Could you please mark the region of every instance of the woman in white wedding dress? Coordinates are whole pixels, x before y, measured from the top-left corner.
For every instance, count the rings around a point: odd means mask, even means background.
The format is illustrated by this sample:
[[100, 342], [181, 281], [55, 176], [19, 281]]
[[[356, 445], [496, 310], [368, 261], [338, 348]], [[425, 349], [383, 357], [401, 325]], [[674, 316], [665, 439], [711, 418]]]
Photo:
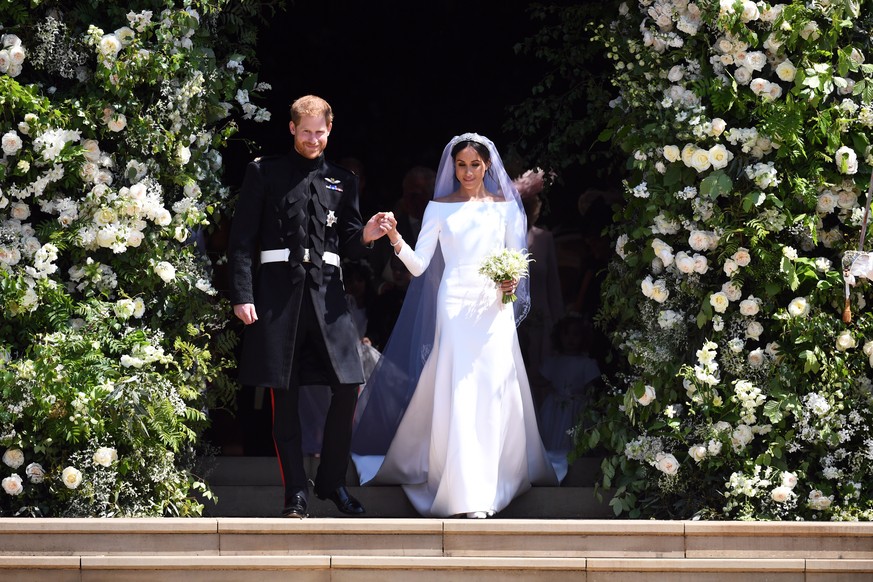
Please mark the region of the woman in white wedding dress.
[[[526, 233], [525, 214], [492, 141], [473, 133], [454, 137], [446, 147], [438, 174], [434, 200], [428, 204], [415, 250], [404, 242], [395, 229], [387, 233], [396, 253], [412, 274], [425, 280], [417, 295], [407, 296], [401, 316], [413, 321], [397, 325], [391, 338], [409, 352], [409, 366], [400, 359], [381, 363], [367, 389], [372, 392], [359, 404], [362, 409], [353, 441], [354, 458], [363, 483], [401, 483], [411, 503], [421, 515], [484, 517], [500, 511], [533, 484], [557, 484], [556, 474], [549, 462], [538, 431], [535, 411], [517, 339], [516, 324], [523, 318], [529, 296], [525, 279], [496, 285], [478, 272], [485, 257], [502, 248], [523, 248]], [[380, 393], [381, 384], [399, 379], [409, 384], [416, 380], [411, 396], [400, 390], [400, 404]], [[424, 330], [418, 330], [424, 349], [416, 353], [407, 325], [415, 329], [424, 323]], [[517, 304], [504, 304], [501, 295], [515, 291], [520, 298]], [[375, 428], [382, 423], [390, 426], [388, 436]], [[390, 442], [384, 455], [375, 441]], [[432, 333], [425, 320], [434, 318]], [[436, 293], [427, 288], [429, 277]], [[435, 303], [432, 313], [425, 305]]]

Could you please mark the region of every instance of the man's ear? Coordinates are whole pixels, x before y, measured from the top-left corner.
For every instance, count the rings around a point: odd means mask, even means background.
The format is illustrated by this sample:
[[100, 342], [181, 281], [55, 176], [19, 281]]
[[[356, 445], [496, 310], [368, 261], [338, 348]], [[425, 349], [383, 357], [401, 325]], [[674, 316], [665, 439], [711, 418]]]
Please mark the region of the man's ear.
[[290, 121], [289, 124], [289, 130], [292, 135], [296, 135], [296, 130], [295, 125], [293, 121]]

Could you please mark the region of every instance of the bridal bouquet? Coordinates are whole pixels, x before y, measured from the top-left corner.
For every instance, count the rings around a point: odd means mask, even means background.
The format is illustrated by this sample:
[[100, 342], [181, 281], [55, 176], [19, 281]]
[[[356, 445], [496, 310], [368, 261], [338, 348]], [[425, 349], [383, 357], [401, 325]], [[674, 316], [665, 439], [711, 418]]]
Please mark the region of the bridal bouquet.
[[[510, 280], [518, 280], [528, 275], [528, 265], [532, 261], [531, 254], [523, 250], [503, 249], [493, 253], [484, 259], [478, 272], [487, 277], [496, 284]], [[513, 293], [503, 295], [503, 303], [509, 303], [515, 301], [518, 297]]]

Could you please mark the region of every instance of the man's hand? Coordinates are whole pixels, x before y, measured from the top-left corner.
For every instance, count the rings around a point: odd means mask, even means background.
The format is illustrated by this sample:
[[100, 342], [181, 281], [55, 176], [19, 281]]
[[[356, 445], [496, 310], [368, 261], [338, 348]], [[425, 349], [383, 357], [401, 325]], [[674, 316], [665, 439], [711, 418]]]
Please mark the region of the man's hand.
[[248, 303], [246, 304], [237, 304], [233, 306], [235, 316], [241, 320], [245, 325], [249, 325], [258, 320], [254, 304]]
[[393, 228], [392, 223], [393, 213], [389, 212], [378, 212], [369, 219], [363, 230], [362, 237], [362, 243], [366, 245], [382, 237]]

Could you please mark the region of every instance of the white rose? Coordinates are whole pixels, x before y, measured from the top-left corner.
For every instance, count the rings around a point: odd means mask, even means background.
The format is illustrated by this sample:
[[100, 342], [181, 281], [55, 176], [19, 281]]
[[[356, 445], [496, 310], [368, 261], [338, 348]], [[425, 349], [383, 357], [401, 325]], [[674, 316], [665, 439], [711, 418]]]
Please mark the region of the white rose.
[[738, 84], [743, 85], [748, 85], [752, 78], [753, 73], [750, 68], [744, 67], [739, 67], [735, 70], [734, 77]]
[[678, 472], [679, 464], [676, 458], [672, 454], [666, 453], [658, 453], [655, 458], [657, 469], [668, 475], [674, 475]]
[[718, 144], [708, 150], [708, 156], [714, 169], [720, 169], [726, 167], [728, 163], [732, 160], [733, 154], [722, 145]]
[[862, 349], [863, 353], [869, 357], [869, 356], [873, 356], [873, 340], [870, 340], [865, 343]]
[[637, 402], [643, 406], [647, 406], [656, 399], [656, 393], [654, 387], [650, 385], [646, 385], [643, 395], [637, 398], [635, 395]]
[[42, 466], [38, 463], [30, 463], [25, 470], [25, 474], [32, 483], [37, 484], [44, 482], [45, 472]]
[[776, 74], [780, 80], [788, 82], [793, 82], [796, 76], [796, 68], [792, 62], [788, 59], [786, 59], [777, 65], [775, 70]]
[[681, 159], [681, 153], [678, 147], [674, 145], [668, 145], [664, 147], [663, 154], [665, 158], [668, 162], [673, 162], [677, 161]]
[[840, 351], [845, 351], [852, 348], [856, 347], [856, 341], [849, 330], [845, 330], [840, 333], [836, 339], [836, 348]]
[[641, 283], [641, 289], [644, 296], [648, 298], [651, 298], [654, 285], [652, 278], [648, 275]]
[[741, 247], [730, 257], [735, 261], [738, 266], [743, 267], [748, 266], [751, 260], [751, 256], [748, 249]]
[[695, 262], [693, 258], [687, 255], [684, 251], [680, 251], [675, 258], [675, 263], [680, 272], [685, 274], [689, 274], [694, 272]]
[[853, 149], [847, 146], [842, 146], [835, 152], [834, 159], [836, 166], [841, 173], [850, 175], [857, 173], [858, 167], [858, 162], [857, 155]]
[[2, 456], [2, 462], [12, 469], [18, 469], [24, 462], [24, 455], [22, 450], [17, 448], [13, 449], [7, 449]]
[[22, 140], [14, 130], [10, 130], [2, 136], [2, 151], [7, 155], [15, 155], [22, 147]]
[[165, 282], [168, 283], [174, 280], [176, 275], [175, 269], [171, 263], [165, 261], [161, 261], [155, 265], [154, 270], [157, 275]]
[[736, 449], [740, 450], [750, 443], [753, 437], [751, 429], [748, 425], [742, 424], [732, 431], [731, 439], [732, 443]]
[[712, 162], [710, 158], [709, 151], [698, 147], [693, 153], [691, 159], [691, 166], [698, 172], [703, 172], [707, 170], [712, 166]]
[[698, 148], [693, 144], [689, 144], [691, 143], [685, 145], [681, 151], [680, 155], [683, 162], [687, 167], [691, 167], [692, 159], [695, 152]]
[[795, 487], [798, 481], [796, 473], [784, 471], [782, 475], [782, 485], [791, 489]]
[[746, 337], [751, 338], [757, 340], [763, 332], [763, 326], [760, 322], [754, 321], [750, 321], [746, 328]]
[[809, 21], [800, 32], [800, 36], [806, 40], [816, 40], [820, 37], [820, 32], [819, 25], [814, 21]]
[[709, 455], [714, 456], [718, 455], [721, 451], [723, 446], [721, 441], [715, 440], [710, 440], [707, 445], [707, 451]]
[[93, 459], [94, 463], [106, 467], [110, 466], [118, 458], [116, 449], [109, 447], [100, 447], [94, 452]]
[[748, 362], [750, 366], [754, 368], [758, 368], [762, 366], [764, 362], [764, 353], [762, 349], [758, 348], [749, 353], [748, 358]]
[[760, 308], [758, 301], [754, 298], [750, 296], [750, 298], [741, 301], [739, 305], [739, 309], [741, 314], [747, 316], [754, 316], [759, 312]]
[[699, 463], [706, 458], [707, 454], [707, 448], [702, 445], [695, 445], [691, 447], [690, 446], [688, 454], [695, 461]]
[[752, 80], [749, 85], [750, 90], [757, 95], [761, 95], [761, 94], [769, 91], [769, 87], [770, 83], [765, 79], [759, 77]]
[[718, 313], [725, 313], [729, 304], [728, 298], [724, 292], [716, 292], [710, 296], [710, 303], [714, 310]]
[[713, 238], [707, 231], [694, 230], [689, 233], [688, 244], [694, 250], [700, 252], [708, 250], [711, 247]]
[[805, 297], [797, 297], [790, 302], [788, 306], [788, 311], [791, 316], [796, 317], [802, 317], [807, 315], [811, 309]]
[[726, 127], [726, 122], [721, 118], [713, 118], [711, 124], [711, 135], [717, 137], [723, 133]]
[[741, 20], [746, 23], [760, 18], [760, 13], [759, 9], [757, 5], [754, 1], [750, 0], [744, 0], [743, 5], [743, 9], [741, 15]]
[[666, 282], [663, 280], [659, 280], [655, 282], [652, 290], [652, 294], [651, 298], [655, 301], [659, 303], [664, 303], [669, 296], [669, 291], [666, 286]]
[[116, 113], [110, 117], [107, 121], [107, 125], [111, 132], [120, 132], [126, 127], [127, 123], [126, 116], [120, 113]]
[[72, 466], [67, 466], [62, 473], [62, 480], [65, 486], [69, 489], [76, 489], [81, 483], [82, 479], [82, 475], [80, 471]]
[[684, 74], [684, 69], [679, 65], [674, 65], [670, 70], [667, 75], [668, 80], [675, 83], [679, 81], [683, 78]]
[[14, 473], [2, 480], [2, 488], [8, 495], [15, 496], [21, 494], [24, 490], [21, 477]]
[[692, 257], [694, 262], [694, 271], [699, 274], [705, 274], [708, 270], [708, 260], [704, 255], [696, 254]]
[[784, 503], [794, 494], [790, 488], [784, 486], [780, 486], [773, 489], [770, 495], [772, 500], [778, 503]]
[[722, 285], [722, 290], [731, 302], [736, 301], [741, 298], [741, 286], [733, 281], [728, 281]]
[[176, 158], [180, 165], [186, 165], [190, 160], [191, 156], [191, 152], [189, 147], [182, 145], [178, 145], [176, 152]]

